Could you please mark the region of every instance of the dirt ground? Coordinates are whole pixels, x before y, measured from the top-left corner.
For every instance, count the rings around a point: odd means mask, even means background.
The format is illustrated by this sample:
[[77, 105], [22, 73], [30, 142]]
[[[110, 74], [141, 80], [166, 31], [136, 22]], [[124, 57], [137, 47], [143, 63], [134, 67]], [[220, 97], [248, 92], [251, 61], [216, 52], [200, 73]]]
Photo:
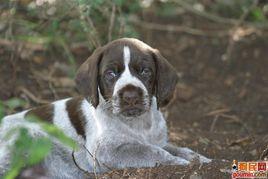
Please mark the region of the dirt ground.
[[[146, 169], [134, 169], [110, 172], [101, 177], [123, 178], [230, 178], [230, 171], [233, 158], [240, 161], [258, 160], [268, 143], [268, 40], [266, 36], [250, 34], [234, 44], [230, 43], [228, 36], [192, 35], [187, 33], [142, 29], [138, 28], [144, 41], [156, 48], [164, 55], [177, 70], [180, 80], [173, 102], [164, 110], [169, 128], [170, 141], [179, 146], [186, 146], [215, 160], [211, 164], [205, 165], [193, 164], [188, 167], [168, 166]], [[18, 97], [28, 101], [29, 105], [23, 107], [27, 108], [58, 99], [78, 95], [70, 76], [71, 67], [63, 54], [54, 47], [54, 53], [48, 53], [49, 50], [41, 50], [30, 53], [28, 47], [18, 45], [13, 47], [0, 46], [0, 56], [1, 60], [0, 71], [0, 99], [5, 100], [12, 97]], [[81, 47], [72, 49], [78, 65], [82, 63], [91, 52]], [[158, 19], [159, 23], [174, 23], [177, 19]], [[199, 22], [199, 28], [206, 28], [208, 25]], [[188, 20], [186, 16], [182, 21]], [[23, 110], [19, 108], [14, 111]]]

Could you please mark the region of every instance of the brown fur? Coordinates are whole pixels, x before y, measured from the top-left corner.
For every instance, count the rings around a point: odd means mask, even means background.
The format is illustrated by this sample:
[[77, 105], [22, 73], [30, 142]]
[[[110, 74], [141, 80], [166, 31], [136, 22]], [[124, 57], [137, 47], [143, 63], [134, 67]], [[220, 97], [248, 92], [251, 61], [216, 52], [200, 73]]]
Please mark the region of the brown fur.
[[53, 117], [53, 112], [54, 114], [53, 110], [54, 110], [53, 104], [48, 104], [46, 105], [45, 105], [38, 107], [32, 109], [28, 111], [25, 115], [26, 117], [29, 116], [35, 116], [44, 121], [52, 123]]
[[71, 99], [66, 102], [66, 109], [71, 122], [75, 129], [77, 133], [83, 137], [84, 139], [86, 138], [84, 126], [85, 126], [85, 118], [80, 110], [81, 110], [81, 105], [83, 98], [81, 97], [76, 97]]

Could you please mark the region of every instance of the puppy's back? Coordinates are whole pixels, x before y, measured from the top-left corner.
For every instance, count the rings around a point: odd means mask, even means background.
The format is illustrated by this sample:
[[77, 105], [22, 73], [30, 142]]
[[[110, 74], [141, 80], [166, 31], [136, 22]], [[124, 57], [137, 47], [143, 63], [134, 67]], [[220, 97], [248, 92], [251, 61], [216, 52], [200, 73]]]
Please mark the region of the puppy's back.
[[[27, 119], [27, 117], [34, 116], [41, 120], [55, 125], [65, 133], [65, 135], [73, 139], [79, 143], [83, 143], [85, 140], [85, 125], [87, 118], [83, 116], [85, 116], [82, 108], [83, 106], [90, 107], [90, 105], [85, 99], [80, 97], [70, 98], [56, 101], [50, 104], [45, 105], [27, 110], [22, 112], [6, 116], [2, 119], [2, 123], [0, 125], [0, 178], [8, 170], [10, 162], [11, 157], [11, 153], [10, 148], [18, 136], [18, 132], [14, 131], [13, 135], [9, 138], [5, 138], [6, 134], [13, 129], [22, 127], [27, 128], [30, 135], [34, 137], [37, 136], [45, 136], [47, 135], [44, 131], [38, 124]], [[60, 153], [59, 151], [64, 150], [65, 153], [71, 151], [70, 149], [63, 146], [57, 147], [54, 145], [53, 151], [57, 151]], [[54, 157], [50, 157], [50, 160], [46, 159], [50, 166], [52, 162], [58, 164], [54, 161]], [[70, 157], [72, 153], [68, 153], [68, 157]], [[56, 144], [58, 142], [55, 140]], [[84, 159], [86, 157], [81, 157]]]
[[33, 108], [28, 110], [7, 116], [2, 119], [2, 123], [0, 127], [0, 131], [4, 131], [8, 129], [8, 128], [12, 128], [18, 126], [24, 126], [28, 128], [32, 125], [28, 126], [30, 123], [25, 118], [32, 116], [36, 117], [41, 120], [49, 123], [54, 124], [65, 132], [66, 135], [70, 137], [75, 138], [79, 135], [85, 139], [85, 126], [87, 118], [84, 114], [82, 107], [83, 103], [88, 103], [84, 98], [80, 97], [75, 97], [73, 98], [69, 98], [56, 101], [52, 103]]

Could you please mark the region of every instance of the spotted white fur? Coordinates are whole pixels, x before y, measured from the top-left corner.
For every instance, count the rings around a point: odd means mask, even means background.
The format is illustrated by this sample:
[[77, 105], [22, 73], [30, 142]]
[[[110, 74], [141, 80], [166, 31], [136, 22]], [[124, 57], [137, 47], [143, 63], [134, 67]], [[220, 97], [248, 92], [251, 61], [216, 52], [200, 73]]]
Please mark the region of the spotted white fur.
[[54, 114], [53, 119], [53, 123], [61, 129], [69, 130], [68, 131], [68, 137], [70, 137], [74, 139], [77, 139], [78, 137], [78, 135], [75, 130], [73, 126], [72, 125], [67, 112], [66, 109], [66, 102], [71, 99], [69, 97], [68, 99], [60, 100], [56, 102], [53, 103], [54, 107], [54, 111], [53, 109]]
[[[66, 102], [71, 99], [60, 100], [53, 103], [54, 109], [53, 123], [64, 131], [66, 135], [76, 140], [80, 146], [79, 150], [75, 152], [75, 159], [79, 166], [85, 170], [92, 172], [95, 170], [98, 172], [103, 172], [111, 168], [142, 167], [153, 167], [158, 163], [162, 164], [181, 165], [187, 165], [193, 158], [198, 157], [201, 163], [206, 163], [211, 161], [211, 160], [186, 148], [173, 147], [168, 144], [166, 123], [161, 112], [157, 109], [156, 98], [152, 97], [152, 102], [149, 110], [140, 116], [129, 120], [124, 119], [122, 116], [112, 114], [110, 111], [105, 109], [105, 103], [99, 91], [100, 103], [96, 109], [85, 99], [81, 102], [80, 111], [85, 118], [85, 131], [86, 139], [84, 139], [76, 133], [75, 129], [72, 125], [66, 110]], [[83, 173], [74, 164], [72, 157], [72, 150], [53, 139], [55, 145], [51, 154], [45, 159], [44, 164], [48, 172], [50, 178], [83, 178]], [[28, 122], [24, 119], [26, 111], [8, 116], [3, 119], [0, 129], [0, 177], [7, 170], [10, 158], [10, 152], [8, 147], [14, 142], [15, 138], [8, 140], [3, 139], [4, 134], [12, 128], [18, 126], [22, 125], [30, 129], [32, 135], [47, 135], [36, 125]], [[116, 83], [113, 94], [116, 96], [119, 90], [129, 83], [143, 89], [146, 96], [148, 92], [142, 82], [130, 73], [129, 66], [131, 54], [129, 46], [125, 46], [123, 50], [125, 67], [124, 71]], [[177, 156], [171, 154], [171, 153], [179, 154]]]
[[[162, 164], [169, 164], [186, 165], [190, 162], [180, 157], [173, 156], [166, 151], [161, 149], [168, 145], [167, 140], [167, 132], [166, 123], [160, 111], [157, 110], [155, 97], [153, 97], [150, 111], [135, 119], [122, 121], [119, 117], [109, 114], [109, 112], [103, 109], [101, 104], [95, 109], [85, 98], [81, 105], [81, 113], [85, 116], [86, 122], [85, 130], [86, 134], [86, 140], [76, 134], [74, 127], [71, 125], [70, 120], [65, 110], [68, 99], [57, 101], [53, 103], [54, 107], [53, 123], [63, 130], [66, 135], [73, 138], [78, 142], [80, 149], [75, 152], [75, 158], [80, 167], [92, 173], [95, 167], [98, 172], [102, 172], [108, 170], [106, 165], [95, 166], [94, 161], [91, 155], [96, 155], [96, 157], [101, 164], [107, 162], [111, 168], [140, 167], [151, 167], [155, 165], [153, 156], [160, 156], [159, 163], [162, 156], [167, 160]], [[71, 156], [72, 150], [55, 140], [54, 149], [44, 162], [44, 165], [48, 171], [50, 178], [78, 178], [83, 176], [83, 172], [78, 169], [74, 164]], [[125, 158], [123, 163], [121, 156], [115, 156], [109, 153], [113, 147], [132, 143], [136, 145], [136, 141], [148, 147], [152, 153], [148, 158], [140, 161], [140, 155], [136, 158], [129, 153], [130, 159]], [[29, 123], [24, 120], [24, 116], [25, 112], [5, 117], [0, 130], [0, 136], [4, 136], [4, 133], [16, 126], [22, 125], [30, 130], [33, 136], [37, 135], [45, 135], [39, 126]], [[13, 143], [14, 138], [10, 141], [0, 140], [0, 175], [7, 170], [8, 162], [10, 159], [10, 152], [8, 147]], [[196, 154], [200, 159], [200, 161], [206, 163], [211, 161], [201, 155], [194, 153], [191, 149], [183, 150], [185, 158], [193, 159]], [[135, 160], [133, 161], [133, 156]]]

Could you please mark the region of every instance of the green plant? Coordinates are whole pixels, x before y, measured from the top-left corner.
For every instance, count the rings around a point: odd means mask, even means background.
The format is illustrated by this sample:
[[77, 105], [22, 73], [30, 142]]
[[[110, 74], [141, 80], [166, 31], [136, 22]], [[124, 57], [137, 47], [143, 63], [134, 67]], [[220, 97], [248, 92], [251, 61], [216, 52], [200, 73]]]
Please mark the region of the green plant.
[[1, 125], [1, 121], [4, 116], [4, 105], [2, 101], [0, 101], [0, 123]]
[[0, 38], [8, 39], [17, 42], [24, 42], [34, 44], [41, 46], [45, 49], [45, 53], [54, 54], [56, 49], [59, 49], [63, 56], [62, 59], [66, 59], [70, 66], [69, 76], [73, 78], [76, 67], [76, 60], [71, 47], [80, 44], [84, 44], [90, 51], [103, 44], [114, 39], [125, 36], [132, 37], [138, 37], [138, 34], [131, 23], [127, 22], [130, 15], [141, 12], [140, 2], [137, 0], [132, 1], [114, 0], [94, 0], [90, 1], [86, 0], [70, 0], [66, 1], [62, 0], [56, 0], [55, 3], [44, 3], [41, 5], [37, 5], [35, 1], [25, 1], [21, 2], [17, 1], [10, 1], [6, 0], [3, 4], [5, 4], [1, 10], [7, 15], [0, 16], [0, 24], [3, 24], [7, 27], [5, 33], [0, 33]]
[[46, 137], [32, 138], [29, 134], [29, 133], [28, 129], [24, 128], [17, 128], [15, 132], [17, 131], [19, 136], [11, 148], [11, 156], [12, 156], [11, 160], [10, 169], [6, 174], [3, 179], [11, 179], [15, 178], [23, 167], [30, 166], [38, 163], [50, 152], [52, 145], [50, 139]]
[[48, 136], [33, 137], [29, 134], [29, 130], [25, 127], [21, 127], [10, 129], [5, 135], [4, 139], [7, 140], [14, 135], [18, 135], [14, 143], [10, 148], [12, 159], [11, 157], [10, 169], [3, 178], [5, 179], [12, 179], [19, 175], [21, 169], [25, 167], [32, 166], [40, 162], [50, 153], [52, 146], [52, 140], [57, 140], [61, 142], [65, 145], [75, 150], [76, 148], [76, 143], [72, 139], [68, 137], [59, 129], [55, 126], [51, 124], [46, 123], [34, 116], [29, 116], [26, 120], [40, 126], [48, 135]]
[[23, 100], [18, 98], [11, 98], [7, 100], [4, 102], [4, 105], [10, 110], [14, 110], [19, 107], [23, 108], [26, 104], [26, 101]]
[[28, 105], [27, 102], [21, 99], [14, 97], [4, 101], [0, 101], [0, 121], [1, 123], [1, 119], [5, 116], [3, 115], [13, 113], [19, 110], [26, 109], [24, 108]]

